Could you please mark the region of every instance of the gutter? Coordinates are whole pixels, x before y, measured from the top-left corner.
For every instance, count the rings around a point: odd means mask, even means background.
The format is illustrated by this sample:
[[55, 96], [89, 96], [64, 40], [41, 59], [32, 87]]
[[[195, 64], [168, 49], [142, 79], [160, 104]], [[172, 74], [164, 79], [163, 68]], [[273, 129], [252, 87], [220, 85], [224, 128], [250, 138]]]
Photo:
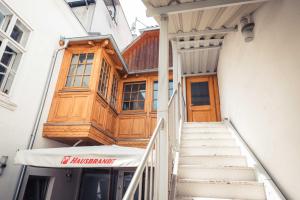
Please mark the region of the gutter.
[[[69, 43], [69, 39], [63, 39], [65, 42], [65, 44], [54, 51], [51, 62], [49, 70], [46, 81], [44, 87], [43, 92], [36, 116], [32, 132], [30, 136], [29, 141], [27, 145], [27, 149], [32, 149], [32, 148], [34, 144], [38, 129], [40, 123], [44, 108], [46, 100], [48, 95], [49, 89], [51, 83], [55, 65], [57, 58], [59, 52], [67, 47]], [[21, 168], [17, 184], [13, 198], [15, 200], [17, 200], [19, 196], [21, 187], [23, 181], [27, 166], [23, 165]]]
[[129, 73], [128, 67], [121, 53], [121, 52], [118, 47], [116, 42], [111, 34], [106, 34], [108, 35], [99, 35], [78, 37], [66, 38], [69, 42], [73, 42], [89, 40], [100, 40], [109, 39], [113, 46], [126, 72], [127, 73]]

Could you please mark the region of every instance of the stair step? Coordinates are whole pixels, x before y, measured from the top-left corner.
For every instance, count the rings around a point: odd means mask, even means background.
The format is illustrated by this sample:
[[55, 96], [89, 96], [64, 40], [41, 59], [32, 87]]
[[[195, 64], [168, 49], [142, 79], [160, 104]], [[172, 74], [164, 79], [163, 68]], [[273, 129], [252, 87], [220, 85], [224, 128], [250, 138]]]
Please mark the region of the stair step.
[[180, 156], [179, 164], [182, 165], [195, 165], [208, 167], [227, 166], [247, 166], [247, 162], [245, 157], [243, 156], [222, 155], [221, 155], [215, 155], [211, 156]]
[[233, 139], [184, 139], [183, 141], [182, 139], [181, 146], [183, 147], [187, 146], [191, 147], [195, 147], [207, 145], [207, 146], [211, 145], [218, 146], [218, 145], [223, 146], [232, 146], [236, 145], [236, 141]]
[[227, 133], [230, 131], [226, 128], [184, 128], [181, 130], [185, 133], [210, 133], [214, 132], [219, 133], [223, 132]]
[[190, 179], [211, 180], [218, 180], [237, 181], [255, 181], [256, 179], [255, 173], [253, 168], [245, 167], [203, 167], [195, 165], [180, 165], [179, 168], [178, 178]]
[[227, 126], [222, 122], [184, 122], [183, 127], [190, 127], [205, 128], [211, 128], [220, 127], [224, 128]]
[[246, 199], [261, 200], [266, 198], [263, 184], [251, 181], [219, 181], [205, 180], [183, 179], [179, 179], [177, 185], [177, 196], [195, 196], [211, 198], [237, 198], [242, 199], [240, 198]]
[[237, 146], [227, 147], [229, 146], [202, 146], [200, 147], [181, 147], [180, 151], [180, 155], [183, 156], [204, 155], [241, 155], [241, 152], [239, 147]]
[[184, 196], [179, 196], [181, 197], [176, 197], [176, 200], [254, 200], [252, 199], [245, 199], [243, 198], [244, 199], [237, 198], [239, 199], [235, 198], [229, 198], [231, 199], [227, 198], [212, 198], [200, 197]]
[[196, 133], [192, 132], [194, 133], [182, 133], [181, 138], [182, 136], [183, 141], [187, 139], [233, 139], [232, 135], [229, 133], [220, 132], [220, 133], [213, 132], [209, 133], [210, 132], [200, 133]]

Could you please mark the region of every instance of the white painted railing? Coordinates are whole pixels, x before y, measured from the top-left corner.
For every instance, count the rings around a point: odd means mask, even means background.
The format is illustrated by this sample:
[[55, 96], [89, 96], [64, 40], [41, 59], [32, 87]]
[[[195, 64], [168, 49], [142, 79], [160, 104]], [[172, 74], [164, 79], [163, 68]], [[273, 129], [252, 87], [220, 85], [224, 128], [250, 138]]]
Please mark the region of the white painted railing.
[[286, 200], [286, 199], [269, 174], [263, 166], [259, 160], [237, 130], [233, 125], [227, 118], [226, 120], [224, 120], [225, 124], [229, 129], [237, 141], [239, 145], [241, 148], [242, 154], [246, 156], [248, 164], [255, 169], [256, 176], [259, 182], [260, 182], [264, 183], [266, 195], [268, 200]]
[[140, 165], [137, 168], [131, 181], [123, 198], [123, 200], [130, 200], [138, 198], [138, 200], [150, 200], [157, 199], [157, 193], [158, 169], [159, 166], [157, 162], [159, 141], [159, 133], [161, 129], [164, 125], [163, 119], [160, 119], [157, 124], [152, 136], [147, 146], [146, 151], [142, 158]]

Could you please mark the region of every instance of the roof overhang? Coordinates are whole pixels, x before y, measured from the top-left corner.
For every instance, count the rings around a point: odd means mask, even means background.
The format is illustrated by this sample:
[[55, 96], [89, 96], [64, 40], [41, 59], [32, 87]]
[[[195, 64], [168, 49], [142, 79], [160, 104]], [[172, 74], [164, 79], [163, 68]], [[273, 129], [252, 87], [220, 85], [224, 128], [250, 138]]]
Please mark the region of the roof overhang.
[[181, 57], [182, 70], [184, 74], [199, 74], [216, 73], [220, 52], [225, 36], [230, 33], [237, 32], [242, 18], [245, 17], [252, 18], [250, 17], [264, 2], [272, 0], [143, 0], [143, 1], [147, 8], [147, 15], [154, 17], [159, 24], [162, 17], [165, 20], [168, 15], [168, 32], [169, 40], [172, 40], [172, 44], [173, 51], [176, 49]]
[[116, 42], [111, 34], [106, 34], [108, 35], [93, 35], [80, 37], [64, 38], [69, 44], [77, 42], [92, 41], [96, 42], [98, 41], [107, 40], [105, 39], [109, 40], [112, 46], [116, 53], [117, 57], [122, 65], [123, 68], [126, 73], [128, 73], [128, 68], [126, 63], [123, 57], [119, 48], [118, 47]]

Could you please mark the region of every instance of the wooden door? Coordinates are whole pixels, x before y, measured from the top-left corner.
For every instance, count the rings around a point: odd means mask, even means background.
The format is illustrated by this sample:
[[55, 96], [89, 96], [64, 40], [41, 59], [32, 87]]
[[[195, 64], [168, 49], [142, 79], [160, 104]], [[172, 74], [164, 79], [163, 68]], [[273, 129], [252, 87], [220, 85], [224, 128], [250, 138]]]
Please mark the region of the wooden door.
[[186, 80], [187, 102], [187, 106], [188, 122], [207, 122], [220, 121], [219, 97], [218, 93], [217, 78], [216, 76], [202, 76], [200, 77], [187, 77]]

